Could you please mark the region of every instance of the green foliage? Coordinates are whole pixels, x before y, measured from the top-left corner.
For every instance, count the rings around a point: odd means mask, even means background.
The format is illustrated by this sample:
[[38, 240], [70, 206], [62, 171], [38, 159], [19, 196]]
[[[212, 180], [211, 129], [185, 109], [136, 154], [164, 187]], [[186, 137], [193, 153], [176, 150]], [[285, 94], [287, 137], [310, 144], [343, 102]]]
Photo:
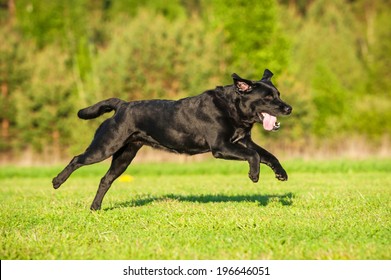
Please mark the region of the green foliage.
[[312, 125], [312, 131], [318, 135], [324, 137], [330, 135], [332, 135], [345, 128], [345, 117], [351, 115], [349, 112], [350, 108], [345, 100], [349, 99], [349, 95], [343, 87], [340, 80], [337, 77], [333, 71], [323, 64], [321, 64], [315, 68], [317, 75], [313, 78], [312, 87], [313, 102], [316, 109]]
[[[147, 9], [153, 13], [161, 15], [166, 18], [172, 20], [186, 16], [186, 11], [185, 7], [180, 0], [172, 0], [168, 1], [162, 0], [146, 0], [142, 1], [136, 0], [125, 0], [119, 1], [107, 0], [105, 9], [106, 9], [108, 14], [113, 18], [117, 17], [118, 14], [127, 15], [132, 17], [137, 15], [138, 11], [141, 9]], [[154, 21], [152, 19], [151, 23]]]
[[366, 60], [369, 69], [367, 76], [367, 88], [361, 100], [357, 101], [357, 118], [360, 118], [360, 122], [357, 122], [357, 129], [360, 133], [365, 134], [372, 140], [379, 140], [384, 134], [391, 135], [391, 123], [387, 121], [391, 116], [391, 75], [390, 71], [391, 67], [391, 59], [389, 54], [391, 53], [391, 40], [387, 39], [391, 37], [391, 26], [390, 22], [391, 14], [390, 5], [385, 1], [380, 1], [375, 10], [373, 10], [369, 20], [373, 26], [369, 26], [367, 32], [369, 33], [368, 52]]
[[0, 105], [0, 151], [22, 152], [29, 147], [41, 152], [44, 146], [52, 153], [80, 152], [87, 144], [100, 119], [87, 123], [79, 123], [75, 115], [77, 110], [104, 98], [115, 96], [129, 100], [151, 98], [178, 98], [196, 94], [219, 85], [231, 83], [230, 73], [235, 72], [251, 79], [259, 79], [266, 67], [276, 74], [274, 79], [285, 100], [293, 105], [293, 114], [288, 118], [281, 118], [283, 129], [276, 134], [267, 133], [267, 142], [280, 144], [288, 149], [300, 150], [310, 143], [336, 142], [353, 137], [364, 139], [374, 146], [387, 141], [391, 134], [391, 102], [389, 95], [391, 89], [390, 60], [391, 41], [386, 39], [390, 37], [390, 17], [389, 1], [360, 0], [356, 1], [323, 0], [309, 1], [295, 0], [242, 1], [226, 0], [201, 1], [109, 0], [101, 1], [83, 0], [59, 1], [37, 0], [9, 0], [0, 5], [0, 35], [5, 38], [0, 45], [0, 80], [1, 84]]
[[225, 67], [224, 57], [218, 55], [220, 48], [224, 43], [221, 35], [207, 31], [206, 25], [198, 18], [187, 19], [181, 18], [174, 21], [170, 21], [161, 15], [142, 9], [135, 18], [120, 17], [112, 23], [112, 32], [108, 44], [103, 48], [99, 50], [96, 60], [96, 71], [100, 89], [100, 98], [115, 96], [130, 100], [146, 98], [175, 98], [188, 95], [197, 94], [209, 88], [214, 88]]
[[[391, 45], [387, 39], [391, 37], [391, 28], [389, 24], [391, 13], [390, 9], [385, 9], [380, 11], [376, 19], [375, 26], [376, 24], [375, 33], [375, 43], [371, 46], [373, 55], [373, 61], [371, 66], [372, 70], [372, 79], [378, 82], [370, 81], [374, 91], [379, 92], [380, 90], [379, 95], [387, 95], [385, 89], [391, 90], [391, 74], [389, 70], [391, 69], [391, 60], [389, 56], [391, 52]], [[377, 77], [381, 77], [381, 79], [376, 79]]]
[[0, 142], [0, 151], [9, 151], [18, 139], [16, 139], [17, 132], [18, 132], [15, 126], [17, 125], [16, 102], [15, 97], [27, 83], [31, 74], [31, 70], [26, 62], [28, 53], [27, 47], [31, 46], [30, 42], [23, 42], [21, 39], [20, 33], [13, 29], [11, 25], [5, 24], [0, 26], [0, 34], [7, 34], [7, 40], [4, 40], [0, 45], [0, 123], [7, 122], [10, 126], [7, 131], [1, 131]]
[[[75, 85], [67, 67], [68, 57], [59, 51], [59, 48], [54, 45], [51, 45], [41, 50], [34, 53], [34, 71], [29, 84], [22, 90], [18, 92], [15, 98], [15, 103], [18, 114], [16, 115], [18, 127], [21, 132], [21, 143], [24, 143], [25, 147], [30, 145], [41, 151], [44, 146], [57, 145], [57, 149], [61, 135], [62, 144], [67, 144], [72, 126], [70, 122], [72, 120], [71, 113], [75, 113], [73, 108], [76, 100], [75, 91]], [[53, 71], [53, 62], [55, 62], [55, 71]]]
[[222, 27], [227, 35], [229, 43], [232, 49], [231, 66], [236, 72], [249, 76], [253, 76], [259, 79], [262, 75], [265, 68], [273, 69], [274, 73], [278, 74], [282, 72], [287, 63], [288, 42], [281, 31], [277, 18], [278, 7], [276, 2], [272, 0], [264, 1], [247, 1], [225, 0], [215, 0], [213, 1], [205, 1], [205, 6], [207, 6], [207, 16], [213, 27]]
[[18, 25], [24, 33], [26, 37], [34, 39], [40, 48], [52, 43], [63, 43], [65, 46], [70, 38], [82, 35], [85, 31], [88, 9], [87, 4], [88, 0], [75, 0], [61, 1], [39, 0], [19, 0], [15, 2], [17, 15]]
[[[367, 43], [362, 33], [363, 25], [357, 18], [361, 13], [352, 9], [353, 5], [348, 5], [343, 1], [327, 1], [319, 0], [308, 6], [304, 16], [299, 16], [285, 10], [286, 16], [283, 21], [293, 41], [292, 53], [289, 67], [289, 71], [296, 81], [293, 86], [302, 99], [312, 104], [303, 108], [308, 111], [303, 115], [305, 119], [300, 121], [308, 128], [301, 131], [311, 134], [311, 138], [320, 138], [321, 143], [326, 137], [330, 139], [337, 136], [338, 140], [347, 135], [357, 134], [379, 139], [391, 132], [387, 124], [382, 126], [380, 122], [390, 109], [390, 103], [374, 90], [368, 90], [368, 85], [375, 85], [385, 90], [383, 82], [388, 80], [387, 75], [378, 75], [377, 79], [371, 78], [371, 71], [367, 69], [368, 59], [364, 56], [363, 49]], [[390, 40], [382, 40], [382, 44], [391, 46]], [[386, 65], [389, 60], [383, 56]], [[371, 9], [366, 12], [371, 13]], [[360, 46], [357, 42], [362, 42]]]
[[60, 190], [49, 190], [47, 184], [53, 174], [53, 167], [16, 169], [5, 167], [0, 170], [0, 203], [0, 259], [7, 259], [390, 259], [391, 237], [389, 233], [390, 223], [390, 161], [376, 161], [370, 162], [344, 161], [320, 163], [291, 161], [286, 165], [291, 179], [284, 183], [278, 182], [267, 167], [262, 168], [262, 181], [255, 186], [246, 176], [247, 168], [246, 163], [215, 161], [201, 164], [151, 165], [152, 170], [159, 171], [160, 175], [150, 171], [150, 165], [132, 166], [128, 171], [135, 179], [130, 183], [116, 182], [105, 198], [103, 210], [92, 214], [88, 207], [95, 193], [97, 185], [107, 166], [93, 166], [79, 169]]

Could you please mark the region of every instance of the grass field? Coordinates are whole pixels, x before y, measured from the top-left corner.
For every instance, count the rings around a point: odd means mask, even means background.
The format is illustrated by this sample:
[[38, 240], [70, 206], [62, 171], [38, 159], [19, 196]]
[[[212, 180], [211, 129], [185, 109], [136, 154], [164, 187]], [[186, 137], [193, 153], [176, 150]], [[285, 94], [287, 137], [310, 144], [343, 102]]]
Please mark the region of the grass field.
[[253, 184], [247, 177], [247, 163], [215, 160], [209, 162], [182, 164], [135, 164], [125, 173], [133, 177], [115, 183], [104, 199], [102, 211], [92, 213], [89, 208], [100, 180], [108, 166], [104, 163], [79, 169], [58, 191], [51, 188], [51, 178], [61, 170], [62, 166], [52, 167], [0, 167], [0, 230], [1, 236], [0, 259], [7, 259], [391, 259], [391, 160], [350, 161], [346, 160], [308, 162], [293, 160], [284, 163], [290, 177], [288, 182], [278, 182], [267, 167], [261, 165], [261, 175], [259, 184]]

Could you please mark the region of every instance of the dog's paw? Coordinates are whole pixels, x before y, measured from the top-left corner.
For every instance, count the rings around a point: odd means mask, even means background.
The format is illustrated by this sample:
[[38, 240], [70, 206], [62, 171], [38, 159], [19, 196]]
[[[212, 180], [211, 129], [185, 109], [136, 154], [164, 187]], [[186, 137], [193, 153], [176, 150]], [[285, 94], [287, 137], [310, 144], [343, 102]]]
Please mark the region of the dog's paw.
[[93, 202], [91, 206], [90, 205], [90, 210], [93, 211], [97, 211], [101, 210], [101, 205], [97, 203]]
[[62, 184], [60, 180], [59, 181], [58, 177], [54, 177], [56, 178], [53, 178], [52, 182], [53, 186], [54, 189], [58, 189], [61, 185]]
[[275, 176], [278, 180], [282, 181], [286, 181], [288, 180], [288, 176], [285, 170], [283, 169], [279, 169], [281, 170], [276, 170], [275, 172]]
[[253, 183], [257, 183], [259, 179], [259, 173], [255, 174], [249, 173], [249, 177]]

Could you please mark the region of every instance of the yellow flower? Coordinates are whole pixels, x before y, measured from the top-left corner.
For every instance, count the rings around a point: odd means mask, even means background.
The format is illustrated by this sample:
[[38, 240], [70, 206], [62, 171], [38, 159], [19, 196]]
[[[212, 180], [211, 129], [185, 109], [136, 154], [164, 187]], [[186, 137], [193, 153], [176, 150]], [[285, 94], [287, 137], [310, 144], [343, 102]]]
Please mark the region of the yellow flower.
[[129, 183], [133, 181], [134, 180], [133, 176], [125, 174], [121, 176], [120, 176], [118, 180], [119, 180], [119, 182]]

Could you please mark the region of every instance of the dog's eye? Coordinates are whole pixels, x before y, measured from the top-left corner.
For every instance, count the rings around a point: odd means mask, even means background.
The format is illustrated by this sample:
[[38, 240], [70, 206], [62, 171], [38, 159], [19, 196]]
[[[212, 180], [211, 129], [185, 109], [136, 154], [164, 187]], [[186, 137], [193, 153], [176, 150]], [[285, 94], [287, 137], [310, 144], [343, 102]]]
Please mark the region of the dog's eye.
[[269, 94], [265, 96], [265, 99], [268, 100], [273, 100], [274, 98], [274, 96], [270, 94]]

